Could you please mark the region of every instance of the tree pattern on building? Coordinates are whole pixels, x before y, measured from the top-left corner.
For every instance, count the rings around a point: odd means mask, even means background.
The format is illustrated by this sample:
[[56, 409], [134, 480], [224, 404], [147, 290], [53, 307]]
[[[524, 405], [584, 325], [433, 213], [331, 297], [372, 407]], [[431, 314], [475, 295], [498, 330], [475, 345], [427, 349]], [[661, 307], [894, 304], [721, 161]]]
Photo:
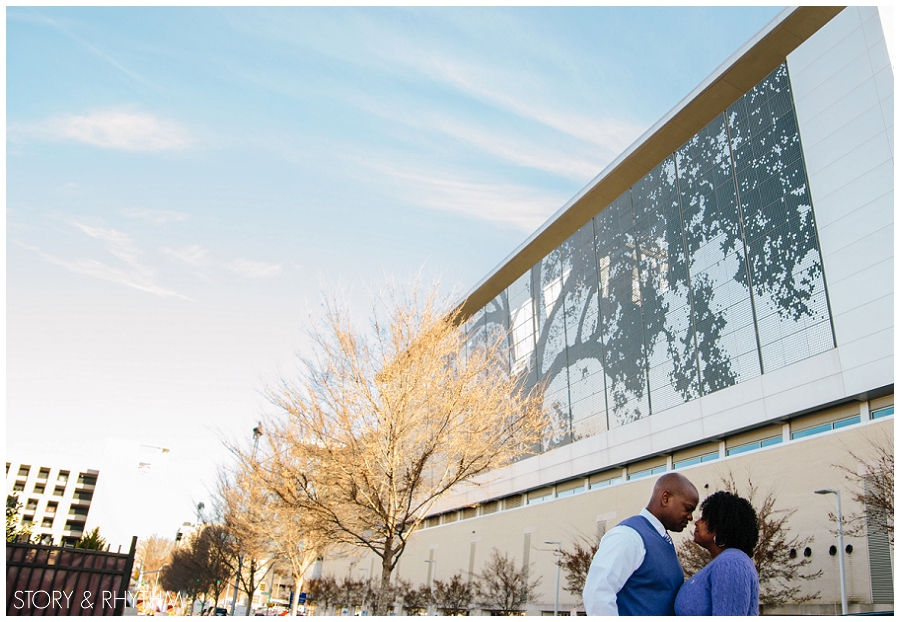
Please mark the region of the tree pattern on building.
[[553, 415], [559, 430], [545, 450], [629, 423], [809, 357], [835, 347], [822, 264], [786, 65], [782, 65], [466, 322], [470, 348], [486, 337], [509, 332], [511, 343], [510, 368], [523, 372], [527, 384], [546, 383], [545, 405]]

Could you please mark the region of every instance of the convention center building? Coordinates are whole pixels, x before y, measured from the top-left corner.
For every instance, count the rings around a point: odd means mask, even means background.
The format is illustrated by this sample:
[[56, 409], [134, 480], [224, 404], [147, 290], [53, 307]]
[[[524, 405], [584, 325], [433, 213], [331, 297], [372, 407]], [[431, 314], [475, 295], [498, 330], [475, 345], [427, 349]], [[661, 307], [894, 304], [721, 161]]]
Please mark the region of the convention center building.
[[[893, 609], [893, 543], [852, 496], [868, 483], [866, 467], [882, 449], [893, 452], [893, 205], [893, 75], [878, 9], [864, 7], [797, 7], [784, 10], [595, 178], [469, 293], [463, 306], [466, 334], [473, 344], [498, 330], [512, 335], [511, 369], [546, 387], [546, 405], [559, 431], [540, 452], [440, 500], [408, 545], [394, 573], [416, 584], [478, 575], [496, 547], [540, 580], [539, 597], [522, 608], [528, 615], [553, 614], [556, 589], [556, 551], [597, 537], [644, 506], [659, 474], [677, 471], [693, 481], [703, 498], [732, 480], [745, 495], [752, 483], [757, 501], [771, 493], [786, 522], [788, 558], [810, 560], [801, 572], [815, 578], [795, 581], [800, 599], [765, 609], [766, 613], [841, 613], [839, 558], [843, 556], [850, 613]], [[378, 577], [381, 562], [373, 556], [326, 558], [317, 572], [361, 579]], [[842, 490], [843, 514], [862, 516], [862, 525], [837, 548], [834, 494], [814, 494], [821, 489]], [[558, 610], [583, 610], [580, 596], [566, 592], [564, 572]], [[674, 539], [691, 538], [692, 526]]]

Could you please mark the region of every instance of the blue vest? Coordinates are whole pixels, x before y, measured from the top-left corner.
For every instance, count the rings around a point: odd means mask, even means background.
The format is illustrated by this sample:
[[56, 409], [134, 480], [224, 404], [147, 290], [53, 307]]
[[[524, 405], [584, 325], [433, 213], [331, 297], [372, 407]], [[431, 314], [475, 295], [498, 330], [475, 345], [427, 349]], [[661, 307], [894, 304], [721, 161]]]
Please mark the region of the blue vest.
[[684, 581], [683, 571], [673, 545], [664, 538], [645, 517], [638, 515], [626, 519], [620, 523], [633, 529], [641, 536], [645, 549], [644, 560], [617, 594], [617, 604], [620, 615], [643, 615], [658, 616], [675, 614], [674, 603], [678, 592]]

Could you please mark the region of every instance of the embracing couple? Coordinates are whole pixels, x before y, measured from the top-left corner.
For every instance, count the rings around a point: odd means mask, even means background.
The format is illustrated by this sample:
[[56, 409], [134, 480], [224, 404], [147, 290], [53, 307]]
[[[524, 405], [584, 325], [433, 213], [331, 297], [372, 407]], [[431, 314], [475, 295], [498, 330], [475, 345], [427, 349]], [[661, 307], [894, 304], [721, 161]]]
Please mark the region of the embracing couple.
[[751, 556], [758, 539], [758, 527], [756, 513], [748, 501], [729, 492], [719, 491], [706, 498], [701, 505], [693, 536], [694, 541], [710, 553], [712, 561], [685, 583], [681, 565], [668, 531], [681, 532], [689, 525], [699, 501], [697, 489], [688, 479], [678, 473], [668, 473], [656, 481], [649, 504], [638, 515], [625, 519], [604, 536], [594, 557], [585, 583], [583, 598], [587, 615], [759, 615], [759, 581]]

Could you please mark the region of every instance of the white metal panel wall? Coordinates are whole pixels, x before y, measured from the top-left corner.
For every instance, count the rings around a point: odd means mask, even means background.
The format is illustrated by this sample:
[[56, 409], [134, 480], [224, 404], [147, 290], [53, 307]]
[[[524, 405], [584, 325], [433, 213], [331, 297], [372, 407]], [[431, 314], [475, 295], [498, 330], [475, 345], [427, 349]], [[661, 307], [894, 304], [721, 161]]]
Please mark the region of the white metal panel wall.
[[787, 58], [789, 71], [820, 239], [846, 395], [893, 383], [893, 76], [878, 11], [873, 7], [848, 7]]

